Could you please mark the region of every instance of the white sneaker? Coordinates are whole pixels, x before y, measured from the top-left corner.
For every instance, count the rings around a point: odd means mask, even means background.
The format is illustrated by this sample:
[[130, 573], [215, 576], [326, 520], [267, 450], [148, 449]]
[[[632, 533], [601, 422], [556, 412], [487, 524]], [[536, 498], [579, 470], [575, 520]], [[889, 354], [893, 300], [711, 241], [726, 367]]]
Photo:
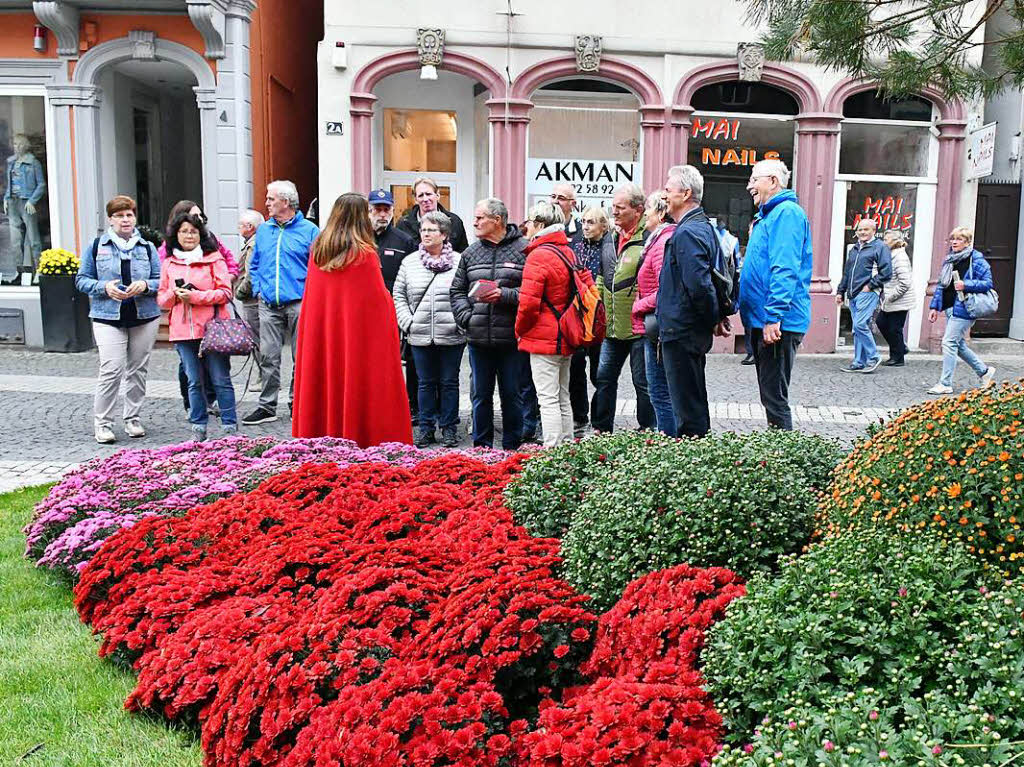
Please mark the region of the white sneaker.
[[192, 440], [196, 442], [202, 442], [206, 440], [207, 436], [207, 428], [204, 426], [196, 424], [191, 426]]
[[97, 425], [95, 428], [94, 434], [96, 442], [100, 444], [111, 444], [116, 442], [116, 436], [110, 426], [104, 425]]
[[146, 436], [146, 432], [139, 419], [137, 418], [133, 418], [125, 421], [124, 425], [125, 433], [132, 438], [138, 438]]
[[939, 384], [934, 385], [934, 386], [927, 390], [927, 393], [933, 395], [942, 395], [951, 394], [953, 391], [952, 387]]
[[994, 367], [989, 366], [984, 374], [980, 377], [982, 386], [987, 388], [993, 385], [996, 371]]

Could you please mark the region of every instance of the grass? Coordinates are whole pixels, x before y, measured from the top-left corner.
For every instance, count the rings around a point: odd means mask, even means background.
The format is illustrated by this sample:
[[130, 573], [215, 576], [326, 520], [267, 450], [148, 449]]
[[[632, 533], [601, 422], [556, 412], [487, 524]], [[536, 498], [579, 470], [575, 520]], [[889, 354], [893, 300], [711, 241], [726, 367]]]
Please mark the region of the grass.
[[168, 726], [160, 720], [127, 713], [122, 704], [136, 682], [133, 673], [97, 657], [97, 640], [78, 619], [67, 582], [54, 575], [39, 569], [23, 558], [24, 536], [19, 532], [48, 488], [33, 488], [0, 495], [0, 765], [71, 767], [199, 767], [203, 758], [194, 732]]

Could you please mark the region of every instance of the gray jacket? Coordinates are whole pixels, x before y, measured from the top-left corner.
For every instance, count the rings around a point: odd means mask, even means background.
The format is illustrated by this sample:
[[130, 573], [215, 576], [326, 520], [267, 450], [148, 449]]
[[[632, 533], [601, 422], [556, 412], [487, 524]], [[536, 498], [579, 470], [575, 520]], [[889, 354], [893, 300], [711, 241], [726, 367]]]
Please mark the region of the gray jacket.
[[393, 297], [399, 329], [408, 335], [408, 341], [413, 346], [427, 346], [432, 344], [442, 346], [452, 346], [466, 343], [466, 335], [457, 325], [451, 308], [450, 291], [452, 280], [457, 271], [460, 254], [454, 253], [454, 266], [445, 272], [433, 272], [424, 266], [417, 251], [405, 257], [402, 262], [394, 284]]
[[891, 251], [892, 271], [892, 279], [886, 285], [881, 310], [887, 312], [912, 311], [916, 304], [916, 296], [912, 282], [912, 267], [908, 256], [904, 248], [896, 248]]

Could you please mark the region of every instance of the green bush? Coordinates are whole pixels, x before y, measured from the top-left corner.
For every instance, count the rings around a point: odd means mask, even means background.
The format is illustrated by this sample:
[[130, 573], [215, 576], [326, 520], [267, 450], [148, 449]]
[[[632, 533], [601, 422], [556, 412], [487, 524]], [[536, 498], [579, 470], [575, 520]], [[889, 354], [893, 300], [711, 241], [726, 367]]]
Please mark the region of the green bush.
[[794, 433], [773, 431], [741, 435], [724, 433], [699, 440], [677, 440], [646, 432], [627, 432], [589, 439], [548, 451], [527, 462], [522, 473], [506, 491], [506, 501], [520, 523], [535, 535], [563, 538], [564, 576], [578, 588], [594, 597], [599, 607], [611, 606], [629, 582], [647, 573], [679, 564], [726, 567], [746, 577], [755, 571], [771, 569], [780, 555], [802, 549], [812, 533], [817, 496], [841, 454], [835, 442]]
[[[897, 537], [880, 529], [852, 533], [816, 546], [805, 556], [786, 560], [779, 575], [771, 580], [760, 576], [748, 584], [748, 596], [731, 604], [724, 620], [713, 626], [702, 658], [710, 692], [725, 721], [732, 746], [747, 746], [721, 755], [720, 764], [772, 764], [777, 752], [802, 755], [794, 764], [878, 764], [880, 750], [892, 764], [939, 763], [943, 752], [954, 751], [946, 759], [989, 762], [991, 748], [961, 749], [952, 744], [976, 743], [996, 729], [1001, 735], [992, 742], [1016, 740], [1024, 734], [1024, 635], [1021, 624], [1024, 596], [1022, 585], [993, 582], [964, 547], [928, 537]], [[827, 740], [842, 754], [822, 749]]]

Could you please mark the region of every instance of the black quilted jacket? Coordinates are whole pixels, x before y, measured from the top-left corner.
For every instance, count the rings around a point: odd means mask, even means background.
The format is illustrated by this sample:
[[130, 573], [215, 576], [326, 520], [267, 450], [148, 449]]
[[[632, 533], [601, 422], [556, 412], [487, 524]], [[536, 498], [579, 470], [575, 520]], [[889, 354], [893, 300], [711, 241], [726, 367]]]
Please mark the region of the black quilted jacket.
[[[516, 346], [514, 329], [519, 299], [519, 293], [526, 256], [524, 252], [527, 242], [514, 225], [509, 224], [504, 238], [497, 244], [481, 240], [473, 243], [463, 252], [452, 281], [450, 293], [452, 310], [457, 324], [467, 332], [469, 343], [481, 346]], [[501, 299], [494, 304], [475, 301], [467, 295], [473, 284], [482, 279], [494, 280], [501, 289]]]

